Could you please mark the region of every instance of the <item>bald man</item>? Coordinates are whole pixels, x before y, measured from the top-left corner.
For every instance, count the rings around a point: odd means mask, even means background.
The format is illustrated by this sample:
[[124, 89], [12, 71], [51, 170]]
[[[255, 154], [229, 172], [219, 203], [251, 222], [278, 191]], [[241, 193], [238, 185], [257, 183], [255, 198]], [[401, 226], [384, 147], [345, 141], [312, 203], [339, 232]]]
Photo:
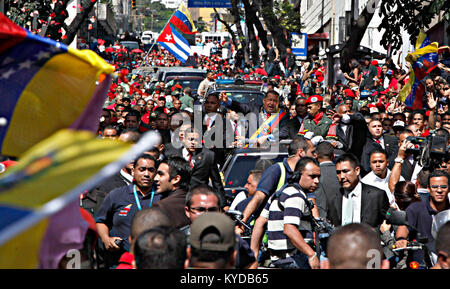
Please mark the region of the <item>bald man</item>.
[[333, 233], [328, 242], [327, 252], [328, 260], [322, 261], [321, 268], [326, 269], [389, 269], [389, 260], [382, 260], [383, 253], [381, 245], [381, 240], [377, 233], [368, 225], [360, 223], [352, 223], [347, 225], [340, 227]]

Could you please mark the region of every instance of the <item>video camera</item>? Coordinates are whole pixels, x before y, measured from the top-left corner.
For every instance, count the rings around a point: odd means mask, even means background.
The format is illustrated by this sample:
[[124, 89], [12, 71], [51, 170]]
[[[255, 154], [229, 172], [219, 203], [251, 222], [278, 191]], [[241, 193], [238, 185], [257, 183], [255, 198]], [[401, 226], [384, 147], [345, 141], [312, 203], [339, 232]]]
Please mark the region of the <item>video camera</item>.
[[413, 155], [416, 161], [418, 161], [421, 166], [430, 168], [434, 169], [440, 166], [442, 162], [447, 161], [449, 157], [448, 155], [447, 140], [444, 136], [430, 135], [426, 137], [419, 137], [409, 136], [406, 140], [411, 142], [415, 146], [407, 149], [406, 152]]

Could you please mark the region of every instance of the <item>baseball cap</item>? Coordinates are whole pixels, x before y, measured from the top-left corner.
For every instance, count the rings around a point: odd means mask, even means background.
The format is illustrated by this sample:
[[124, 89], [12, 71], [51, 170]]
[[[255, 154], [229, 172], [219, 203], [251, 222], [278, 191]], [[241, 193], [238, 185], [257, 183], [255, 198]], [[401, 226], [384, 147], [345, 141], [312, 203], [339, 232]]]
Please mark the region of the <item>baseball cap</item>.
[[397, 120], [393, 125], [393, 127], [392, 127], [394, 131], [400, 131], [404, 129], [405, 127], [405, 123], [403, 121], [399, 120]]
[[352, 90], [347, 88], [347, 89], [344, 90], [345, 93], [347, 97], [355, 98], [355, 94]]
[[360, 98], [366, 98], [370, 96], [370, 91], [366, 90], [362, 90], [360, 94]]
[[[231, 218], [222, 213], [216, 212], [206, 212], [195, 219], [191, 226], [190, 245], [195, 248], [201, 250], [225, 252], [234, 247], [236, 242], [236, 236], [234, 230], [234, 223]], [[217, 238], [205, 238], [211, 235], [215, 235]]]
[[323, 102], [323, 98], [319, 95], [313, 95], [309, 97], [308, 98], [305, 103], [306, 104], [312, 103]]

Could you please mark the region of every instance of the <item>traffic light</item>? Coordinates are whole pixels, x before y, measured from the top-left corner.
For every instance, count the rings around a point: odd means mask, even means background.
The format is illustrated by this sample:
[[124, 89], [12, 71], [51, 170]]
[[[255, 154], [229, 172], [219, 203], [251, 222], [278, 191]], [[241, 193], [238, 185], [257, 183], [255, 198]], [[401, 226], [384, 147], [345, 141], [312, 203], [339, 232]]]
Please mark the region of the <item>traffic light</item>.
[[132, 9], [136, 9], [136, 0], [131, 0], [131, 7]]

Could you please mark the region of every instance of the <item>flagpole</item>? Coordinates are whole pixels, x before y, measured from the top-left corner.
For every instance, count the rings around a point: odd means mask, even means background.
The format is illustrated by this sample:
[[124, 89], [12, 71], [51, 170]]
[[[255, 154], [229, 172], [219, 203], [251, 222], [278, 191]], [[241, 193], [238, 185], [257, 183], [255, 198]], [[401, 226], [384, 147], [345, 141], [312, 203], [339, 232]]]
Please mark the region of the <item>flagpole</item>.
[[[158, 36], [158, 38], [159, 38], [166, 27], [170, 22], [170, 21], [176, 12], [179, 10], [180, 10], [181, 12], [180, 7], [185, 4], [183, 3], [185, 2], [181, 1], [179, 6], [178, 7], [169, 18], [167, 22], [163, 27]], [[155, 41], [152, 45], [147, 53], [147, 54], [144, 59], [146, 59], [145, 67], [147, 67], [148, 56], [151, 51], [153, 47], [156, 43], [158, 41]], [[140, 65], [138, 68], [139, 69], [142, 65], [142, 61]], [[188, 10], [189, 14], [190, 16], [190, 12]], [[192, 21], [192, 20], [193, 19], [189, 20]]]
[[[157, 38], [159, 38], [159, 37], [164, 29], [167, 25], [168, 24], [170, 23], [170, 20], [174, 15], [179, 8], [180, 7], [178, 7], [169, 18], [166, 24], [164, 25]], [[155, 41], [150, 48], [147, 53], [147, 54], [144, 59], [148, 59], [147, 58], [153, 47], [156, 43], [157, 42], [155, 39]], [[142, 65], [142, 62], [141, 65], [140, 64], [139, 69]], [[144, 66], [147, 67], [147, 65]]]

